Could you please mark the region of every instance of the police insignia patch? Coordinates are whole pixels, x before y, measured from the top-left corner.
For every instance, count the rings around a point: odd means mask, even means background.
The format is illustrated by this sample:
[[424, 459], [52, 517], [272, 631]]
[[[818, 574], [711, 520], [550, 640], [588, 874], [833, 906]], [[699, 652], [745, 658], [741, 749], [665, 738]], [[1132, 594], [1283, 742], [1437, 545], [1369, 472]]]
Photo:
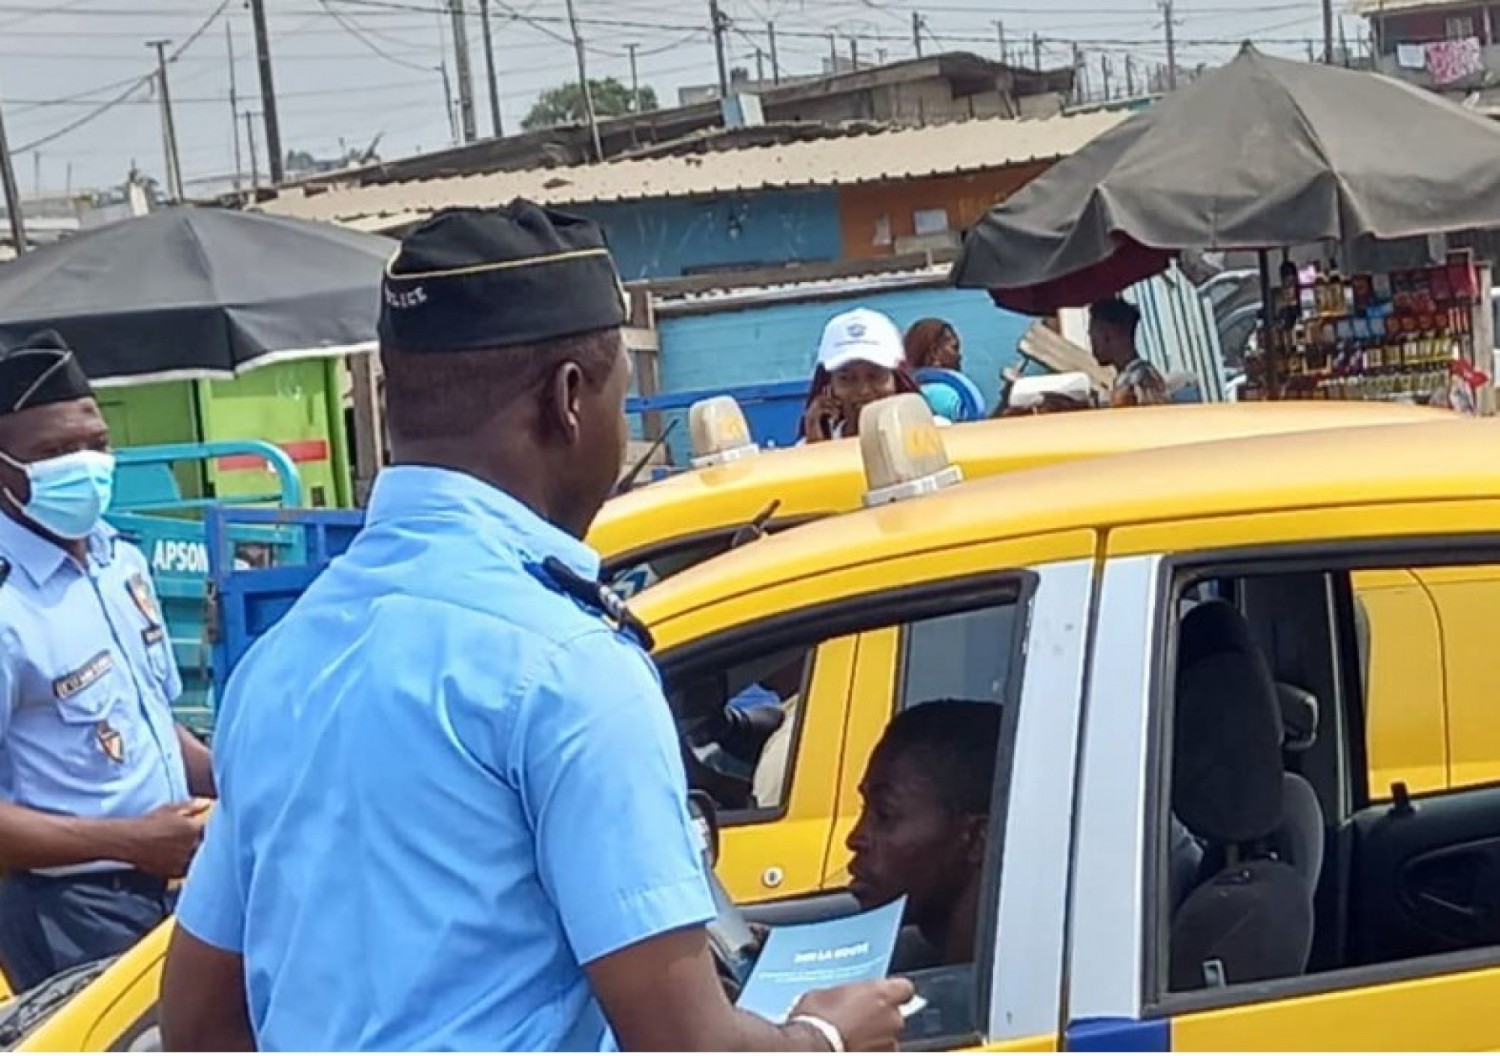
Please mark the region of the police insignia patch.
[[116, 763], [123, 763], [125, 755], [125, 748], [122, 735], [106, 721], [99, 721], [96, 726], [96, 735], [101, 749], [110, 760]]
[[141, 574], [137, 573], [131, 577], [127, 584], [132, 598], [137, 607], [152, 626], [158, 626], [162, 623], [161, 615], [151, 588], [149, 584]]

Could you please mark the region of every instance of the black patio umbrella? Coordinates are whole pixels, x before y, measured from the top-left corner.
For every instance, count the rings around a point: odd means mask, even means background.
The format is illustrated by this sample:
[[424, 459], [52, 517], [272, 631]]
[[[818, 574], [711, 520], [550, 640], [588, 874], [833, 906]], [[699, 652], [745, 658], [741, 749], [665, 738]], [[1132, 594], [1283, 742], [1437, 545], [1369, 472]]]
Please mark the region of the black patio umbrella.
[[1001, 306], [1036, 314], [1085, 305], [1163, 270], [1175, 254], [1185, 249], [1262, 250], [1340, 240], [1353, 244], [1500, 226], [1500, 126], [1432, 94], [1386, 76], [1266, 57], [1247, 45], [1236, 59], [1107, 132], [994, 208], [968, 232], [952, 274], [958, 286], [988, 289]]
[[76, 351], [92, 380], [117, 382], [231, 377], [268, 362], [371, 350], [375, 341], [381, 272], [396, 245], [392, 240], [327, 224], [217, 208], [175, 207], [95, 228], [0, 265], [0, 343], [11, 345], [42, 329], [56, 329]]

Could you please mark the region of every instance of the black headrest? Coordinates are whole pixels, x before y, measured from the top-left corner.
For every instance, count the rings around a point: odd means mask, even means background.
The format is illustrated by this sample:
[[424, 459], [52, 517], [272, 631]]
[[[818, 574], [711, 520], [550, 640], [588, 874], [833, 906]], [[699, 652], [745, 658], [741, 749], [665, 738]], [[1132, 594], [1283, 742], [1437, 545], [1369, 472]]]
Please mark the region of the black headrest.
[[1173, 810], [1194, 835], [1211, 842], [1240, 843], [1266, 838], [1279, 827], [1282, 811], [1282, 727], [1276, 686], [1242, 616], [1229, 603], [1209, 600], [1193, 608], [1182, 622], [1177, 676], [1173, 766]]
[[1310, 891], [1292, 866], [1273, 860], [1257, 860], [1228, 868], [1194, 891], [1174, 917], [1170, 941], [1170, 989], [1175, 992], [1293, 977], [1306, 969], [1313, 932], [1313, 911]]

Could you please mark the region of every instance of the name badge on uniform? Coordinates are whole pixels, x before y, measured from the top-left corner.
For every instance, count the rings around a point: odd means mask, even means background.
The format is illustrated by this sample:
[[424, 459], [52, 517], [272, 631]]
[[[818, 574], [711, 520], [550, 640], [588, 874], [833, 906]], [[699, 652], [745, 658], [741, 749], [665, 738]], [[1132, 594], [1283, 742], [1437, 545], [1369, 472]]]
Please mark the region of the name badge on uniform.
[[122, 735], [106, 721], [101, 721], [96, 724], [96, 736], [101, 749], [110, 760], [117, 764], [123, 763], [125, 758], [125, 748]]
[[114, 668], [114, 660], [110, 651], [106, 650], [97, 654], [81, 667], [55, 680], [52, 687], [54, 694], [59, 701], [67, 700], [100, 680]]
[[145, 645], [149, 647], [160, 643], [164, 639], [165, 635], [161, 613], [150, 585], [142, 574], [137, 573], [130, 578], [127, 585], [133, 601], [147, 621], [147, 626], [142, 632], [142, 638]]

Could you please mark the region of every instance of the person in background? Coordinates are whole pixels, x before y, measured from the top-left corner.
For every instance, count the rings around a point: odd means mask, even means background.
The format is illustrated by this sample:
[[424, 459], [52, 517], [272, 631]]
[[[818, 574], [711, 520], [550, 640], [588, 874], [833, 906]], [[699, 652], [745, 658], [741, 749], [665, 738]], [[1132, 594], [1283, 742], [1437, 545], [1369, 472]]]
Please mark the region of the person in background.
[[913, 324], [906, 332], [904, 342], [907, 363], [913, 371], [931, 368], [962, 371], [961, 341], [957, 332], [951, 324], [939, 318], [924, 318]]
[[1089, 340], [1094, 357], [1102, 366], [1114, 367], [1116, 374], [1110, 398], [1111, 407], [1120, 407], [1163, 404], [1169, 402], [1166, 384], [1160, 372], [1138, 354], [1136, 340], [1140, 317], [1138, 309], [1122, 299], [1115, 298], [1096, 303], [1090, 310]]
[[78, 359], [57, 334], [47, 331], [0, 355], [0, 755], [4, 776], [0, 785], [0, 962], [14, 991], [24, 991], [71, 967], [123, 952], [169, 916], [175, 899], [168, 883], [184, 875], [200, 841], [207, 803], [214, 791], [209, 750], [174, 720], [171, 706], [183, 688], [146, 559], [102, 520], [112, 498], [115, 470], [108, 429]]
[[813, 443], [858, 435], [860, 412], [870, 403], [899, 393], [920, 393], [920, 388], [907, 366], [900, 331], [888, 317], [876, 311], [861, 308], [837, 315], [826, 324], [819, 347], [817, 362], [800, 429], [802, 441]]
[[648, 648], [650, 634], [599, 581], [599, 556], [581, 540], [617, 482], [629, 435], [624, 409], [631, 371], [622, 336], [626, 304], [601, 230], [593, 222], [519, 200], [500, 210], [445, 209], [407, 235], [385, 271], [379, 332], [394, 463], [377, 477], [362, 531], [240, 662], [221, 701], [215, 763], [224, 795], [188, 881], [162, 974], [160, 1021], [166, 1051], [334, 1050], [833, 1050], [893, 1047], [913, 985], [894, 978], [807, 993], [779, 1025], [735, 1009], [717, 977], [707, 927], [717, 911], [689, 805], [680, 741]]
[[973, 960], [1003, 706], [991, 702], [945, 700], [921, 704], [898, 714], [888, 725], [869, 762], [860, 786], [862, 805], [858, 821], [849, 835], [851, 892], [864, 910], [890, 903], [903, 895], [907, 898], [905, 923], [916, 927], [929, 950], [922, 959], [933, 963], [899, 965], [905, 971], [942, 964], [963, 964]]

